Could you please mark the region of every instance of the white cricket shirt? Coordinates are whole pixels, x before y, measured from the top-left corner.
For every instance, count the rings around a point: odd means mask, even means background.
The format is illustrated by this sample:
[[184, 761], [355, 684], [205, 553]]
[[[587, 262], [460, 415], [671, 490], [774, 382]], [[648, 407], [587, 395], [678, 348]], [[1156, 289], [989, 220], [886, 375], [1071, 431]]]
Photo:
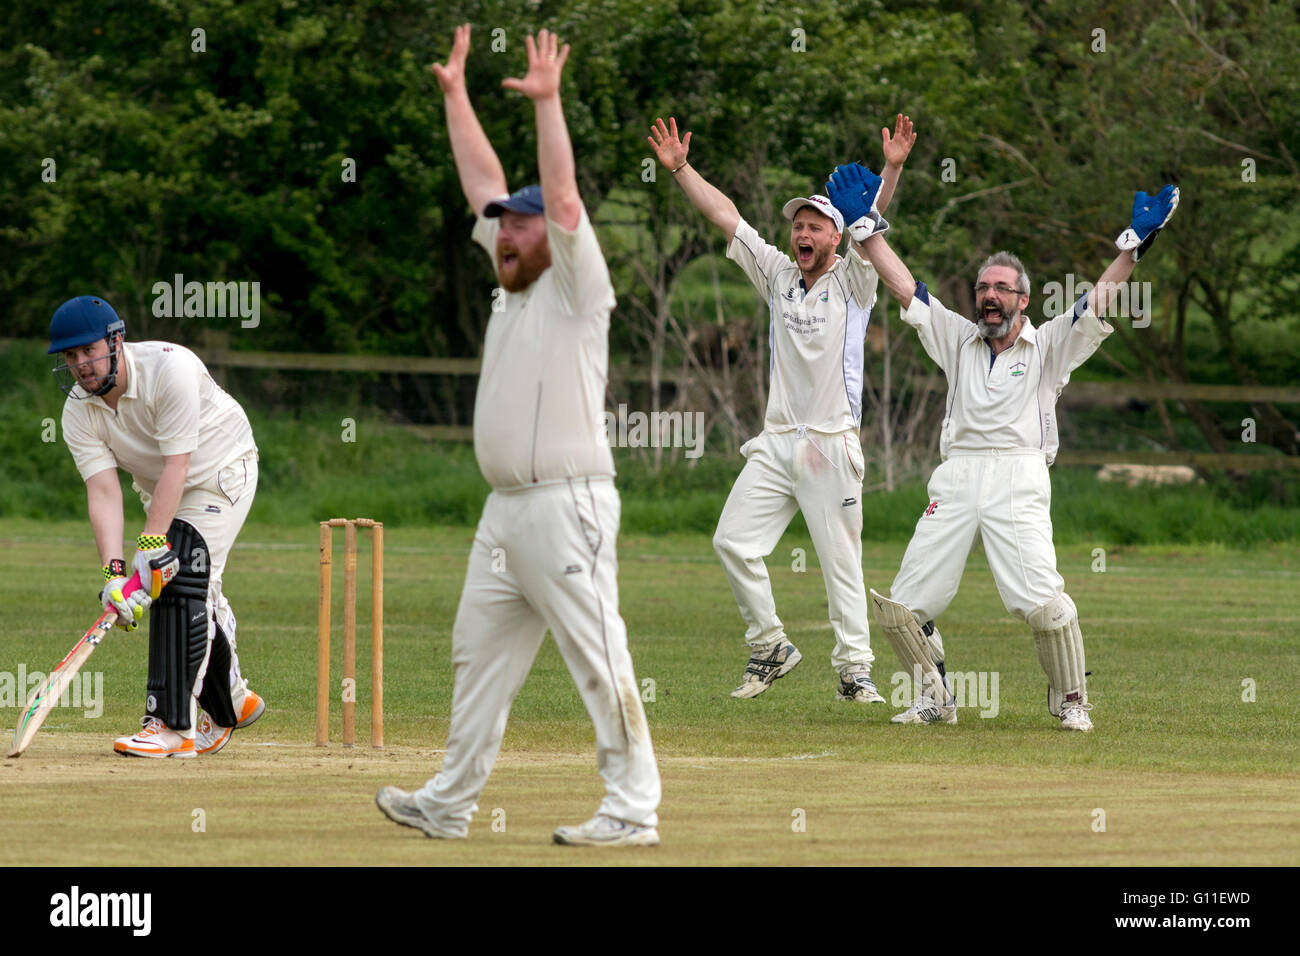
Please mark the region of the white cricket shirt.
[[770, 387], [764, 429], [780, 432], [805, 427], [832, 434], [860, 427], [865, 334], [879, 279], [873, 266], [851, 249], [848, 258], [837, 256], [834, 265], [806, 291], [797, 265], [784, 251], [761, 239], [751, 225], [741, 219], [726, 255], [741, 267], [769, 306]]
[[[584, 209], [576, 230], [569, 232], [548, 219], [546, 225], [552, 264], [527, 289], [516, 293], [503, 292], [504, 310], [492, 314], [487, 327], [474, 413], [474, 446], [480, 470], [493, 489], [508, 490], [579, 477], [614, 476], [614, 466], [604, 426], [610, 314], [616, 303], [613, 286], [595, 233]], [[496, 262], [495, 247], [500, 224], [496, 218], [478, 218], [472, 236]]]
[[[117, 466], [131, 474], [139, 488], [152, 496], [163, 469], [163, 456], [190, 453], [185, 491], [203, 485], [227, 465], [257, 451], [250, 424], [241, 406], [213, 380], [202, 361], [189, 349], [166, 342], [124, 342], [122, 362], [126, 370], [127, 386], [114, 411], [99, 397], [67, 398], [62, 415], [63, 436], [83, 479]], [[78, 384], [75, 394], [85, 395]]]
[[928, 296], [928, 303], [915, 294], [902, 319], [917, 329], [923, 348], [945, 373], [948, 380], [946, 412], [940, 442], [941, 457], [945, 460], [951, 455], [1002, 450], [1036, 449], [1045, 453], [1048, 465], [1054, 461], [1059, 445], [1055, 406], [1057, 397], [1070, 379], [1070, 373], [1092, 355], [1113, 328], [1091, 310], [1072, 309], [1035, 328], [1027, 317], [1015, 343], [994, 358], [987, 342], [979, 335], [975, 323], [950, 310], [918, 283], [918, 292]]

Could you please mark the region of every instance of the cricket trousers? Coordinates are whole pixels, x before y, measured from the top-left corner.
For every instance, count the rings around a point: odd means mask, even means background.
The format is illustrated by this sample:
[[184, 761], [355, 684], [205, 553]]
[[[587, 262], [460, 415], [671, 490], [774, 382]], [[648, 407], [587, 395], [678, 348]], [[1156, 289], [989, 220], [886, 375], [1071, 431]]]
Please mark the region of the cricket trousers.
[[835, 641], [831, 664], [841, 674], [868, 669], [873, 660], [861, 558], [863, 454], [856, 430], [827, 435], [800, 427], [797, 431], [777, 432], [766, 430], [741, 448], [747, 462], [728, 496], [713, 541], [746, 626], [745, 641], [753, 648], [764, 648], [785, 637], [784, 626], [777, 615], [769, 576], [763, 559], [773, 551], [797, 510], [802, 511], [821, 566]]
[[939, 618], [955, 597], [968, 556], [978, 535], [982, 539], [990, 569], [1005, 609], [1023, 620], [1033, 611], [1049, 603], [1063, 592], [1064, 581], [1057, 570], [1050, 511], [1051, 488], [1045, 456], [1037, 449], [954, 454], [934, 471], [928, 485], [929, 504], [918, 523], [891, 589], [891, 598], [911, 609], [921, 623]]
[[[199, 532], [207, 548], [208, 586], [206, 602], [208, 617], [208, 651], [198, 673], [193, 692], [196, 698], [202, 691], [217, 627], [226, 635], [230, 651], [230, 669], [226, 677], [232, 690], [242, 685], [236, 645], [236, 617], [222, 590], [223, 574], [230, 552], [251, 508], [258, 484], [258, 458], [255, 452], [227, 465], [202, 485], [188, 489], [182, 495], [175, 518], [189, 524]], [[137, 486], [144, 509], [148, 512], [152, 497]], [[181, 556], [183, 561], [193, 561], [196, 555]]]
[[414, 794], [417, 805], [440, 828], [464, 836], [495, 760], [513, 702], [529, 672], [547, 630], [551, 632], [596, 729], [597, 767], [607, 790], [598, 812], [633, 823], [655, 826], [662, 787], [618, 604], [616, 543], [622, 506], [611, 478], [595, 476], [489, 494], [477, 529], [453, 632], [454, 689], [448, 741], [441, 771]]

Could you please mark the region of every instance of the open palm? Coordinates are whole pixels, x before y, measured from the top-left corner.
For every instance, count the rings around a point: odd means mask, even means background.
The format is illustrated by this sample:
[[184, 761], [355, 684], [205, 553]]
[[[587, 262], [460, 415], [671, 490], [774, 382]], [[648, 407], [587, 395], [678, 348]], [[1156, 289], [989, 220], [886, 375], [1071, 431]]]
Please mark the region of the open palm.
[[556, 34], [541, 29], [535, 41], [531, 35], [525, 39], [528, 55], [528, 72], [522, 79], [510, 78], [501, 82], [504, 88], [517, 91], [534, 100], [543, 99], [558, 94], [563, 67], [571, 47], [567, 43], [560, 49]]
[[684, 139], [680, 139], [675, 118], [670, 116], [669, 125], [665, 126], [664, 121], [658, 117], [655, 125], [651, 127], [651, 136], [647, 138], [654, 150], [660, 164], [671, 170], [676, 170], [686, 162], [691, 134], [687, 132]]
[[916, 140], [917, 136], [913, 129], [911, 118], [900, 113], [897, 117], [894, 132], [892, 138], [887, 127], [882, 129], [883, 151], [886, 162], [893, 166], [901, 166], [906, 160]]

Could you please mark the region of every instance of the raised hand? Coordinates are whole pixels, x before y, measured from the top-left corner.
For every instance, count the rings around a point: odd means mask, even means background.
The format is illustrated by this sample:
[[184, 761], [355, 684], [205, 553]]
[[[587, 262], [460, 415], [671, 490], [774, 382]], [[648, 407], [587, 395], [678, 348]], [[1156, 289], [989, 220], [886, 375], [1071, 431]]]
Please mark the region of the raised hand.
[[886, 162], [892, 166], [901, 167], [906, 160], [918, 136], [913, 130], [913, 124], [910, 118], [900, 113], [897, 117], [894, 132], [892, 138], [887, 127], [882, 128], [883, 151]]
[[665, 126], [664, 121], [660, 118], [656, 118], [656, 124], [651, 127], [651, 135], [647, 139], [654, 150], [660, 164], [671, 171], [679, 169], [687, 160], [691, 133], [687, 132], [684, 139], [679, 139], [678, 129], [674, 117], [670, 116], [669, 125]]
[[1121, 250], [1133, 250], [1133, 261], [1137, 262], [1172, 216], [1178, 205], [1180, 192], [1176, 186], [1170, 184], [1165, 186], [1155, 196], [1150, 196], [1143, 191], [1136, 192], [1134, 200], [1131, 223], [1116, 240], [1116, 246]]
[[456, 28], [452, 49], [445, 66], [439, 63], [432, 64], [431, 69], [438, 81], [443, 92], [448, 93], [465, 88], [465, 66], [470, 44], [471, 25], [467, 23]]
[[532, 36], [525, 37], [528, 56], [528, 72], [522, 79], [510, 78], [502, 81], [503, 88], [518, 91], [534, 101], [558, 95], [562, 70], [570, 49], [568, 43], [559, 49], [557, 35], [543, 29], [538, 34], [535, 42]]
[[882, 185], [882, 178], [858, 163], [838, 165], [826, 184], [826, 195], [844, 218], [849, 232], [855, 242], [865, 242], [870, 236], [887, 231], [891, 227], [877, 209], [877, 201]]

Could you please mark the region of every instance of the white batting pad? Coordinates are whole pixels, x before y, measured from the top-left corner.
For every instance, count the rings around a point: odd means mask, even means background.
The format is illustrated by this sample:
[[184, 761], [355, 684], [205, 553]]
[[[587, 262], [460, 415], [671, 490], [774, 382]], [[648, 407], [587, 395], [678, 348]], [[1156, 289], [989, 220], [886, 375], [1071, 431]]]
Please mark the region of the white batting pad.
[[[951, 696], [939, 672], [931, 650], [931, 646], [913, 612], [903, 605], [870, 590], [870, 598], [879, 625], [910, 674], [921, 673], [921, 687], [917, 690], [940, 704], [946, 703]], [[933, 635], [938, 639], [937, 629]]]
[[1049, 680], [1048, 699], [1049, 712], [1054, 716], [1059, 716], [1063, 702], [1070, 693], [1078, 692], [1081, 699], [1086, 702], [1086, 678], [1083, 640], [1078, 621], [1076, 606], [1067, 594], [1063, 593], [1052, 601], [1030, 613], [1027, 620], [1033, 632], [1036, 651], [1041, 665]]

